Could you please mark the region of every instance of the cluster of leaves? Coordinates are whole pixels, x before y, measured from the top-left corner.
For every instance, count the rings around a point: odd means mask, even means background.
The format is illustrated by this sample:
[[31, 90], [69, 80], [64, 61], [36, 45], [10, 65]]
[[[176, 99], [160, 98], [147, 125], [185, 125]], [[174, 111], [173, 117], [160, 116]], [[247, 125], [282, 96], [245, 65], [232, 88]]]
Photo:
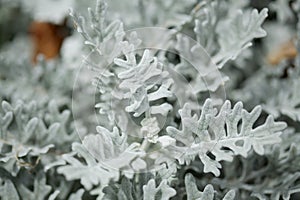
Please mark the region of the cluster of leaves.
[[[261, 27], [268, 15], [268, 9], [264, 8], [259, 11], [252, 7], [261, 5], [255, 1], [250, 5], [233, 0], [179, 1], [136, 1], [138, 12], [127, 13], [122, 18], [132, 22], [127, 27], [156, 25], [165, 27], [168, 31], [154, 34], [150, 31], [125, 31], [123, 22], [105, 16], [115, 16], [104, 0], [97, 0], [95, 9], [88, 8], [88, 19], [71, 10], [70, 14], [88, 52], [82, 46], [83, 64], [96, 75], [91, 81], [96, 89], [96, 105], [98, 124], [90, 123], [92, 113], [82, 110], [74, 110], [81, 115], [73, 119], [71, 109], [74, 103], [85, 109], [88, 96], [82, 90], [93, 86], [79, 83], [74, 88], [75, 70], [64, 66], [72, 62], [66, 60], [46, 61], [41, 60], [34, 69], [25, 55], [18, 63], [13, 58], [13, 53], [18, 53], [19, 42], [14, 42], [1, 50], [0, 65], [0, 98], [2, 102], [0, 112], [0, 199], [110, 199], [146, 200], [189, 199], [209, 200], [218, 199], [230, 200], [239, 199], [296, 199], [300, 189], [300, 171], [299, 124], [300, 117], [299, 104], [299, 61], [288, 67], [284, 59], [274, 68], [270, 68], [262, 55], [256, 55], [256, 51], [262, 52], [268, 40], [262, 40], [268, 33]], [[292, 13], [299, 9], [300, 2], [296, 1], [289, 6], [280, 0], [268, 4], [271, 14], [278, 15], [267, 22], [281, 27], [282, 21], [288, 21], [292, 27], [297, 21]], [[88, 131], [96, 129], [96, 134], [82, 134], [79, 142], [78, 125], [84, 124]], [[225, 83], [227, 99], [212, 97], [223, 89]], [[198, 42], [193, 44], [185, 35]], [[74, 93], [82, 97], [74, 100]], [[153, 48], [144, 48], [150, 42]], [[277, 8], [284, 5], [284, 12]], [[131, 20], [139, 15], [139, 20]], [[177, 52], [181, 57], [173, 56]], [[113, 9], [116, 3], [112, 2]]]

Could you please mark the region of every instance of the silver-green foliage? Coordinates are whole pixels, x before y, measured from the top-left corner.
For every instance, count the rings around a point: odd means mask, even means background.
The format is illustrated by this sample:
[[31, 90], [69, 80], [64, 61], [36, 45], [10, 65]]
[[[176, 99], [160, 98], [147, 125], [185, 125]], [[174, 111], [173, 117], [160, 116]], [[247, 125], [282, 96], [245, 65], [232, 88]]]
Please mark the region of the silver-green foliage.
[[[77, 30], [82, 36], [89, 53], [82, 51], [83, 62], [95, 75], [92, 82], [96, 89], [96, 108], [99, 125], [87, 128], [93, 133], [84, 135], [79, 143], [75, 124], [89, 124], [91, 113], [82, 111], [77, 119], [72, 119], [72, 92], [94, 86], [85, 85], [73, 88], [75, 70], [65, 69], [66, 61], [47, 62], [42, 60], [34, 69], [25, 57], [16, 62], [12, 53], [22, 54], [13, 44], [8, 52], [0, 51], [0, 98], [2, 102], [0, 112], [0, 199], [58, 199], [161, 200], [185, 198], [189, 200], [277, 199], [288, 199], [300, 192], [299, 127], [299, 63], [286, 67], [284, 61], [277, 70], [267, 69], [263, 56], [253, 53], [245, 56], [245, 49], [263, 51], [252, 43], [253, 39], [265, 37], [267, 32], [261, 27], [267, 17], [268, 9], [257, 10], [246, 3], [234, 1], [208, 0], [199, 2], [193, 1], [134, 1], [140, 18], [128, 26], [157, 24], [174, 31], [163, 39], [168, 49], [176, 51], [186, 59], [170, 57], [165, 51], [139, 48], [145, 43], [135, 31], [128, 33], [122, 21], [110, 18], [113, 14], [105, 0], [97, 0], [95, 9], [88, 8], [88, 20], [71, 10], [71, 15]], [[271, 4], [270, 9], [275, 9], [281, 22], [292, 18], [291, 11], [285, 2], [279, 0]], [[209, 93], [219, 91], [230, 80], [227, 76], [232, 77], [234, 82], [227, 91], [227, 100], [208, 98]], [[190, 44], [183, 33], [190, 35], [198, 44]], [[85, 107], [86, 102], [74, 102]], [[287, 121], [277, 123], [273, 118]], [[277, 8], [284, 4], [284, 12]], [[127, 13], [128, 18], [132, 18], [133, 13]], [[277, 19], [270, 22], [276, 25]], [[242, 63], [246, 66], [236, 68]], [[246, 80], [240, 80], [239, 74]], [[151, 41], [151, 33], [147, 35]], [[218, 69], [217, 73], [209, 73]]]
[[[200, 116], [192, 115], [192, 110], [187, 103], [180, 112], [182, 123], [182, 130], [179, 130], [173, 127], [168, 127], [167, 130], [168, 134], [184, 145], [172, 146], [167, 148], [173, 148], [174, 156], [178, 160], [180, 164], [190, 163], [197, 154], [204, 165], [204, 172], [212, 172], [215, 176], [219, 176], [220, 172], [218, 168], [221, 168], [219, 161], [225, 160], [228, 161], [232, 161], [234, 155], [240, 155], [246, 157], [252, 147], [255, 152], [261, 155], [264, 155], [264, 146], [268, 144], [275, 144], [281, 141], [280, 136], [281, 132], [286, 126], [286, 124], [282, 122], [274, 122], [273, 117], [269, 116], [264, 124], [254, 128], [253, 125], [258, 118], [261, 112], [261, 108], [259, 106], [253, 109], [250, 113], [244, 110], [241, 102], [238, 102], [232, 109], [230, 102], [226, 101], [218, 112], [214, 109], [210, 100], [206, 100], [203, 106], [202, 111]], [[207, 155], [211, 152], [215, 158], [213, 159]], [[239, 131], [238, 127], [238, 123], [241, 122], [241, 127]]]

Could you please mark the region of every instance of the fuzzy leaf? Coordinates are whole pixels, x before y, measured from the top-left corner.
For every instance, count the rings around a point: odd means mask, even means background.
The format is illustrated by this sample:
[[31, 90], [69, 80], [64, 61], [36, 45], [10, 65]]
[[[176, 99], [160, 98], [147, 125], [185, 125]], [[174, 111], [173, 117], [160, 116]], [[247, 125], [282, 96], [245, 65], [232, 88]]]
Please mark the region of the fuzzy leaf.
[[85, 160], [86, 164], [81, 162], [76, 158], [72, 155], [67, 154], [63, 155], [63, 159], [67, 162], [67, 165], [61, 166], [57, 168], [58, 173], [64, 174], [67, 180], [80, 180], [81, 184], [83, 185], [85, 189], [89, 190], [95, 185], [99, 185], [99, 184], [103, 187], [108, 184], [111, 179], [118, 177], [117, 171], [113, 170], [108, 170], [102, 167], [95, 160], [85, 148], [82, 144], [74, 143], [72, 146], [73, 151], [79, 154]]
[[[151, 110], [152, 105], [149, 104], [163, 98], [173, 97], [170, 89], [170, 85], [174, 82], [168, 77], [169, 73], [163, 69], [163, 65], [158, 61], [159, 60], [151, 55], [149, 50], [145, 50], [142, 57], [140, 62], [136, 65], [135, 56], [132, 52], [127, 54], [127, 62], [119, 59], [115, 59], [115, 63], [120, 66], [128, 69], [119, 73], [117, 78], [120, 78], [121, 83], [119, 84], [119, 88], [124, 91], [124, 98], [130, 100], [130, 105], [126, 107], [126, 112], [133, 112], [135, 117], [140, 117], [143, 113], [152, 111], [155, 115], [159, 111], [156, 106]], [[169, 109], [169, 110], [162, 110], [161, 114], [165, 116], [170, 109], [172, 105], [169, 104], [165, 104], [163, 109]], [[131, 65], [129, 69], [128, 63], [131, 63], [132, 67]], [[128, 59], [134, 59], [132, 61]]]
[[156, 194], [157, 196], [159, 192], [160, 193], [160, 197], [159, 199], [163, 200], [167, 200], [176, 195], [176, 191], [168, 185], [167, 184], [165, 180], [162, 181], [158, 187], [156, 187], [154, 179], [150, 179], [146, 186], [145, 184], [143, 187], [144, 194], [143, 197], [144, 200], [153, 200], [157, 199]]
[[[187, 174], [185, 177], [185, 184], [187, 195], [187, 200], [214, 200], [214, 194], [215, 192], [213, 186], [209, 184], [205, 186], [204, 191], [202, 192], [198, 191], [198, 190], [195, 179], [192, 174]], [[234, 200], [235, 196], [235, 192], [232, 190], [231, 190], [227, 192], [223, 198], [223, 200]]]
[[127, 136], [123, 133], [120, 134], [118, 128], [114, 127], [112, 132], [103, 127], [99, 126], [97, 127], [98, 135], [89, 135], [84, 138], [83, 144], [91, 154], [95, 158], [101, 163], [105, 166], [116, 169], [122, 169], [120, 168], [126, 169], [126, 168], [130, 169], [137, 167], [139, 168], [146, 165], [142, 160], [139, 160], [139, 165], [137, 166], [132, 163], [137, 158], [143, 155], [143, 152], [138, 149], [139, 144], [133, 143], [128, 147], [127, 140]]
[[[167, 127], [167, 133], [185, 146], [169, 146], [171, 153], [173, 150], [173, 156], [181, 163], [190, 163], [197, 154], [204, 165], [204, 172], [212, 172], [215, 176], [219, 176], [220, 174], [219, 168], [223, 167], [219, 164], [221, 160], [232, 161], [234, 155], [241, 155], [246, 157], [252, 146], [254, 151], [261, 155], [264, 154], [264, 146], [267, 145], [279, 143], [281, 140], [280, 135], [282, 130], [286, 127], [286, 123], [282, 122], [274, 122], [273, 118], [269, 116], [264, 124], [253, 129], [253, 125], [257, 120], [261, 112], [261, 108], [259, 106], [255, 108], [249, 113], [245, 110], [242, 109], [242, 103], [237, 103], [231, 110], [231, 105], [229, 101], [225, 102], [218, 113], [216, 113], [212, 105], [212, 101], [209, 99], [205, 101], [200, 117], [199, 118], [196, 114], [192, 116], [192, 110], [187, 103], [180, 112], [182, 120], [182, 130], [179, 130], [173, 127]], [[238, 131], [239, 121], [241, 121], [240, 131]], [[210, 152], [215, 158], [209, 156]], [[224, 150], [225, 146], [229, 150]]]
[[200, 199], [202, 195], [203, 194], [199, 191], [198, 190], [197, 186], [195, 182], [195, 178], [190, 174], [187, 174], [185, 177], [185, 183], [187, 195], [187, 200], [191, 200]]
[[231, 59], [236, 59], [240, 52], [252, 45], [251, 41], [255, 38], [260, 38], [266, 36], [266, 32], [260, 27], [268, 15], [268, 10], [269, 9], [265, 8], [259, 12], [255, 9], [250, 12], [244, 14], [240, 9], [228, 22], [225, 22], [218, 27], [217, 30], [219, 37], [218, 41], [220, 45], [220, 51], [213, 57], [213, 61], [217, 64], [220, 69], [227, 61]]

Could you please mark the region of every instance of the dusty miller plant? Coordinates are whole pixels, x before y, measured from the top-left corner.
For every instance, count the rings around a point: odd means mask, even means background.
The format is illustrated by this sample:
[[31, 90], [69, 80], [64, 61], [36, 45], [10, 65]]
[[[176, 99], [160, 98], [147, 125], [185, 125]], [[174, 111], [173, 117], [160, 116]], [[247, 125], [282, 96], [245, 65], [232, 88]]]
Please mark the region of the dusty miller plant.
[[[0, 199], [86, 199], [163, 200], [172, 199], [205, 200], [222, 199], [226, 200], [243, 199], [298, 199], [300, 190], [299, 105], [299, 58], [282, 58], [276, 67], [265, 61], [265, 52], [270, 42], [266, 38], [275, 34], [263, 28], [264, 23], [278, 30], [282, 27], [295, 36], [300, 3], [296, 0], [288, 4], [280, 0], [263, 5], [257, 1], [250, 3], [230, 0], [182, 1], [146, 1], [138, 0], [128, 4], [128, 12], [121, 11], [117, 1], [107, 2], [99, 0], [82, 14], [70, 9], [70, 16], [78, 33], [82, 36], [81, 54], [72, 62], [63, 57], [53, 62], [41, 59], [36, 67], [32, 67], [27, 57], [19, 49], [21, 40], [16, 36], [13, 41], [2, 44], [0, 60], [0, 98], [2, 102], [0, 112]], [[65, 68], [71, 63], [81, 63], [84, 68], [92, 73], [89, 84], [83, 81], [74, 68]], [[21, 63], [13, 59], [16, 53], [23, 55]], [[93, 108], [85, 110], [88, 102], [94, 102]], [[86, 92], [86, 88], [93, 88], [94, 93]], [[12, 5], [3, 0], [3, 5]], [[297, 38], [296, 49], [300, 45]]]

